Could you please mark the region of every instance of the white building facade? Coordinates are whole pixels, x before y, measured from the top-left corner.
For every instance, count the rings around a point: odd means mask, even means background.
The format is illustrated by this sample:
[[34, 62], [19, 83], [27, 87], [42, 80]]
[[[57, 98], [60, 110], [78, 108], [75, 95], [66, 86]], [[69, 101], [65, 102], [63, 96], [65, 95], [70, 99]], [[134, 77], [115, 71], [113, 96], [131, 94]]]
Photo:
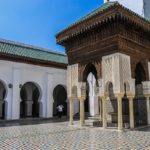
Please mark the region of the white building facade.
[[[2, 40], [0, 43], [0, 56], [1, 54], [0, 66], [0, 117], [6, 120], [14, 120], [19, 119], [23, 117], [32, 117], [49, 118], [53, 117], [53, 113], [58, 103], [54, 106], [54, 101], [58, 99], [54, 94], [54, 90], [58, 85], [62, 88], [66, 89], [67, 76], [65, 67], [67, 62], [67, 59], [65, 55], [58, 53], [50, 52], [42, 50], [38, 48], [22, 45], [15, 43], [7, 41]], [[57, 59], [55, 60], [47, 60], [50, 58]], [[62, 96], [65, 97], [65, 102], [68, 97]], [[57, 94], [63, 94], [58, 92], [57, 92]], [[47, 59], [44, 57], [50, 57]], [[30, 59], [28, 62], [28, 58]]]

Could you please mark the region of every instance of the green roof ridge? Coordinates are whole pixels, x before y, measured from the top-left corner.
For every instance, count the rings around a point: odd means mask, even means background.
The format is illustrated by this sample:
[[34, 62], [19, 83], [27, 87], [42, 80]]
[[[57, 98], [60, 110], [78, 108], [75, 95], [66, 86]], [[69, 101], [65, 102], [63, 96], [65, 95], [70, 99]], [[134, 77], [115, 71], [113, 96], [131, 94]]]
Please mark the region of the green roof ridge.
[[76, 25], [83, 22], [84, 21], [91, 18], [92, 17], [101, 12], [111, 7], [116, 5], [120, 5], [120, 6], [128, 11], [133, 14], [140, 18], [148, 23], [150, 23], [150, 19], [148, 19], [142, 16], [130, 9], [121, 4], [117, 1], [112, 1], [114, 2], [107, 2], [103, 4], [99, 7], [86, 15], [87, 16], [82, 17], [78, 20], [72, 24], [70, 25], [66, 28], [57, 33], [56, 36], [57, 36], [65, 31], [69, 29], [75, 25]]
[[98, 13], [103, 11], [111, 7], [112, 6], [117, 5], [115, 4], [119, 4], [119, 2], [118, 1], [115, 1], [111, 2], [107, 2], [102, 5], [96, 9], [86, 15], [87, 16], [82, 17], [77, 21], [70, 25], [69, 26], [58, 33], [57, 32], [56, 36], [61, 33], [75, 25], [80, 23], [94, 16]]
[[76, 24], [86, 20], [87, 19], [88, 19], [100, 12], [110, 7], [111, 6], [113, 6], [115, 4], [119, 4], [119, 2], [117, 1], [113, 1], [115, 2], [107, 2], [102, 5], [96, 9], [89, 13], [85, 16], [81, 18], [76, 22], [73, 24]]
[[32, 45], [19, 42], [17, 42], [13, 41], [0, 38], [0, 43], [3, 43], [15, 45], [21, 47], [29, 48], [34, 50], [37, 51], [41, 51], [55, 54], [67, 56], [66, 55], [65, 53], [52, 50], [51, 50], [44, 48]]
[[8, 55], [18, 56], [26, 58], [30, 58], [44, 61], [54, 62], [58, 63], [67, 64], [68, 62], [67, 56], [64, 54], [60, 52], [51, 51], [47, 49], [41, 48], [34, 46], [25, 44], [12, 41], [1, 39], [0, 40], [0, 53], [4, 53]]

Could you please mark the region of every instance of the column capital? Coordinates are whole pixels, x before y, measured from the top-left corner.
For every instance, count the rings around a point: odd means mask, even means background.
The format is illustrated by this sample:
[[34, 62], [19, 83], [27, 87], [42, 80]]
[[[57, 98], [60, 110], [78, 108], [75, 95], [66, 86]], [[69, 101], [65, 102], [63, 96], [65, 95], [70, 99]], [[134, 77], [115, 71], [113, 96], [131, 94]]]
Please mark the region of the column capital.
[[75, 99], [72, 97], [68, 97], [69, 101], [73, 101]]
[[100, 99], [105, 100], [107, 97], [108, 96], [100, 96]]
[[115, 94], [115, 97], [119, 97], [120, 98], [124, 97], [124, 94], [122, 93], [119, 93]]
[[150, 97], [150, 94], [144, 94], [145, 97]]
[[123, 100], [121, 99], [125, 96], [122, 94], [115, 94], [115, 96], [117, 99], [118, 100]]
[[135, 96], [136, 95], [129, 93], [131, 94], [127, 94], [127, 97], [131, 97], [134, 98]]
[[85, 101], [85, 97], [81, 97], [83, 96], [79, 97], [79, 101]]

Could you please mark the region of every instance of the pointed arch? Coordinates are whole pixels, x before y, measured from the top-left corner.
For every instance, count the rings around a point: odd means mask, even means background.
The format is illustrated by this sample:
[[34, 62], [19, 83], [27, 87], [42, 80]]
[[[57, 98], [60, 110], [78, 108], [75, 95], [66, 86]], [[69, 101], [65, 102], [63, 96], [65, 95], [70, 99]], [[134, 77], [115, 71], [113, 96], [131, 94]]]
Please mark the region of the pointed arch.
[[98, 79], [97, 76], [97, 71], [95, 66], [91, 63], [90, 63], [87, 65], [86, 66], [83, 73], [83, 82], [86, 82], [87, 80], [87, 78], [90, 72], [91, 73], [95, 76], [96, 81]]
[[142, 84], [142, 81], [146, 81], [146, 74], [143, 66], [141, 62], [140, 62], [136, 64], [135, 73], [135, 84], [137, 85], [138, 84]]
[[63, 115], [65, 115], [66, 117], [67, 113], [67, 101], [66, 103], [67, 97], [67, 93], [66, 88], [62, 85], [60, 84], [56, 86], [53, 91], [53, 100], [54, 98], [53, 107], [53, 116], [57, 115], [57, 106], [59, 105], [63, 105], [64, 107], [63, 111]]
[[40, 108], [40, 101], [42, 93], [40, 86], [37, 83], [33, 82], [26, 82], [22, 87], [20, 91], [20, 96], [22, 101], [20, 103], [20, 117], [39, 117], [41, 111]]
[[5, 113], [7, 108], [6, 105], [6, 101], [5, 100], [7, 96], [7, 87], [5, 83], [1, 80], [0, 81], [0, 118], [3, 119], [5, 118]]

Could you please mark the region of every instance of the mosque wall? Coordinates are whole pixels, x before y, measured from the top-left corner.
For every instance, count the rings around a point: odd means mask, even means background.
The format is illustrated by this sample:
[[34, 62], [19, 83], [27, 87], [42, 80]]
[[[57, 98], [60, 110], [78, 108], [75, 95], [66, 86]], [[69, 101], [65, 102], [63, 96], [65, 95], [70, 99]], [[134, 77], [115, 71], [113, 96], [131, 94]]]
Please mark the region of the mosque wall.
[[40, 108], [39, 117], [48, 118], [52, 117], [53, 115], [53, 92], [54, 88], [58, 85], [63, 85], [65, 88], [67, 85], [67, 74], [66, 70], [53, 68], [47, 67], [43, 67], [39, 66], [13, 62], [9, 61], [0, 60], [0, 79], [6, 86], [6, 95], [5, 100], [7, 104], [5, 111], [5, 119], [9, 120], [14, 119], [19, 119], [20, 117], [20, 101], [21, 103], [20, 91], [22, 87], [25, 83], [30, 82], [34, 83], [39, 87], [40, 95]]

